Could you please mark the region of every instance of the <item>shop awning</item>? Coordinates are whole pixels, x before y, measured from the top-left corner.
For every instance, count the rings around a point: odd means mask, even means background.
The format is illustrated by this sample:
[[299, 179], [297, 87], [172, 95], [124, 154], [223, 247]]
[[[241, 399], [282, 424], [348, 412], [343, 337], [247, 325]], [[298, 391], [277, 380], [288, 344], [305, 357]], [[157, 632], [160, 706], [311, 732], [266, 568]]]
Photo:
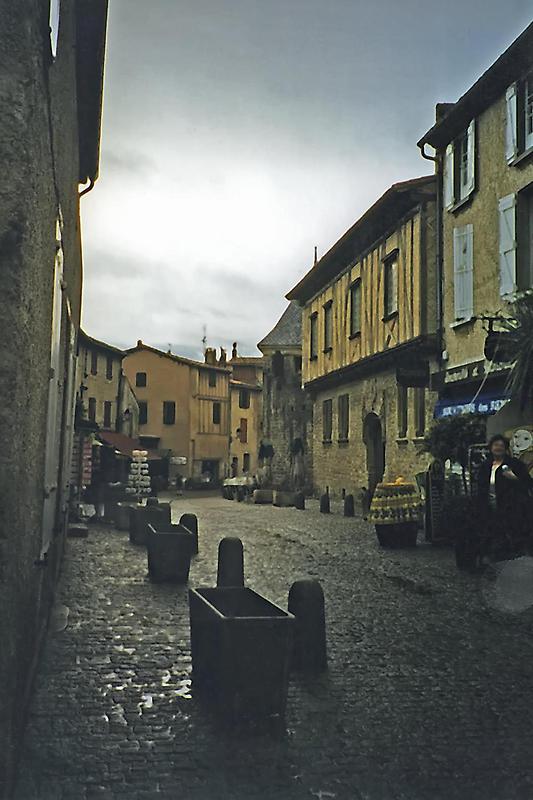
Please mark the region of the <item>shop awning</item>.
[[469, 396], [442, 398], [437, 401], [434, 412], [434, 417], [437, 419], [453, 416], [472, 413], [490, 415], [497, 412], [508, 402], [509, 398], [505, 393], [496, 391], [490, 392], [480, 393], [478, 397]]
[[[145, 449], [140, 444], [139, 440], [118, 432], [108, 431], [99, 431], [97, 435], [104, 445], [112, 446], [119, 454], [127, 457], [132, 458], [133, 450]], [[161, 456], [156, 450], [148, 450], [148, 456], [147, 457], [149, 461], [160, 460]]]

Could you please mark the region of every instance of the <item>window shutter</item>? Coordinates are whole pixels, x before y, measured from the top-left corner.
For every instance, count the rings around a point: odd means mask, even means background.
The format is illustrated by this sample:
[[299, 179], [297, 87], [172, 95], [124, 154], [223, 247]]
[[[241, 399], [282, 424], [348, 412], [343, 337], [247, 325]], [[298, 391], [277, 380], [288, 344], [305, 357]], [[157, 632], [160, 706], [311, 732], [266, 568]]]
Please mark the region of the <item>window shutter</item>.
[[463, 227], [454, 229], [454, 314], [457, 321], [470, 319], [473, 315], [473, 225], [467, 225]]
[[512, 194], [504, 197], [499, 200], [499, 243], [500, 265], [500, 294], [503, 296], [513, 293], [516, 289], [516, 254], [517, 250], [516, 231], [516, 195]]
[[518, 153], [517, 130], [517, 88], [516, 84], [512, 84], [506, 91], [506, 158], [508, 163], [512, 162]]
[[470, 195], [475, 189], [475, 141], [476, 137], [475, 120], [472, 120], [467, 130], [467, 184], [465, 188], [466, 195]]
[[444, 207], [449, 210], [454, 204], [454, 150], [453, 145], [451, 142], [446, 149], [444, 160], [443, 176]]

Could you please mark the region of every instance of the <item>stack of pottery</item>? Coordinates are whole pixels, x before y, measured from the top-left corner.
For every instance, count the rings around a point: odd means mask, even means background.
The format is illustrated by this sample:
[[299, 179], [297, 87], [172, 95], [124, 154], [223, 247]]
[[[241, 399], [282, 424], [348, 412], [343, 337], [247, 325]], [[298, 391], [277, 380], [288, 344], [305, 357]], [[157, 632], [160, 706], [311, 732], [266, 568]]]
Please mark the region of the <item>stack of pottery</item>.
[[417, 484], [406, 482], [402, 477], [391, 483], [381, 483], [377, 485], [371, 503], [369, 518], [375, 525], [377, 538], [382, 547], [394, 547], [415, 546], [418, 528], [422, 515], [422, 502]]

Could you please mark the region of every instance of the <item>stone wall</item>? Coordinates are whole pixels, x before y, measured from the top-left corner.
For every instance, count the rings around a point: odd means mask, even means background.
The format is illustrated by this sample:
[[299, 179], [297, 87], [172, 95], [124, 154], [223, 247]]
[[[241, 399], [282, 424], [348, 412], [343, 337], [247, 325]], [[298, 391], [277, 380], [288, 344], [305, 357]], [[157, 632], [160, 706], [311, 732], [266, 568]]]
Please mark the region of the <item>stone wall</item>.
[[[47, 403], [50, 375], [50, 347], [54, 260], [56, 255], [55, 226], [60, 204], [64, 221], [63, 238], [65, 287], [62, 295], [70, 301], [73, 325], [79, 325], [81, 294], [81, 270], [78, 183], [77, 117], [75, 83], [74, 2], [66, 0], [61, 4], [61, 32], [56, 62], [51, 62], [47, 4], [34, 0], [0, 4], [0, 28], [3, 37], [0, 52], [0, 162], [5, 166], [0, 187], [0, 365], [0, 606], [0, 797], [6, 795], [13, 774], [15, 745], [21, 732], [34, 664], [51, 601], [63, 545], [62, 533], [57, 533], [49, 553], [47, 566], [35, 566], [40, 555]], [[64, 364], [66, 329], [64, 324], [61, 347]], [[58, 418], [65, 412], [60, 403]], [[60, 386], [66, 376], [58, 375]]]
[[301, 357], [297, 355], [275, 353], [265, 357], [265, 366], [263, 390], [263, 440], [271, 443], [274, 449], [274, 454], [271, 466], [271, 477], [273, 485], [286, 486], [293, 486], [294, 464], [295, 458], [292, 452], [295, 441], [300, 438], [303, 446], [303, 457], [300, 458], [303, 469], [302, 483], [304, 487], [312, 487], [312, 477], [310, 441], [310, 434], [312, 427], [312, 406], [309, 396], [301, 387]]
[[[429, 462], [428, 454], [422, 450], [422, 437], [416, 437], [414, 414], [414, 389], [408, 389], [408, 427], [406, 436], [400, 438], [398, 434], [398, 397], [395, 370], [380, 372], [374, 376], [316, 393], [313, 398], [314, 412], [314, 422], [312, 439], [314, 488], [316, 493], [322, 493], [328, 487], [332, 497], [340, 497], [342, 492], [359, 494], [362, 487], [368, 487], [369, 481], [365, 423], [373, 413], [381, 425], [385, 451], [384, 480], [394, 480], [398, 475], [413, 481], [416, 473], [425, 470]], [[347, 442], [339, 442], [338, 437], [338, 396], [349, 394], [349, 436]], [[331, 442], [323, 442], [323, 401], [332, 399], [333, 421]], [[426, 391], [426, 429], [430, 426], [436, 394]]]

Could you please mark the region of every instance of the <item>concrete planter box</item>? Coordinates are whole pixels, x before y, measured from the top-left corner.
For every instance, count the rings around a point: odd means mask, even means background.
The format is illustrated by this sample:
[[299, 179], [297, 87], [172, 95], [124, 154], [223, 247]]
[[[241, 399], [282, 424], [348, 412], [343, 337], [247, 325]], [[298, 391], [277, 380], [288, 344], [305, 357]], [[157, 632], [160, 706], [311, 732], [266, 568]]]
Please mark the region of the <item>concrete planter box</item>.
[[139, 545], [146, 545], [148, 536], [147, 524], [151, 524], [156, 528], [170, 524], [171, 518], [170, 503], [162, 503], [164, 504], [145, 506], [135, 506], [131, 508], [130, 525], [130, 542]]
[[280, 491], [275, 491], [273, 494], [273, 505], [277, 507], [294, 507], [296, 499], [294, 492]]
[[115, 521], [118, 529], [125, 531], [130, 529], [130, 524], [131, 510], [133, 507], [130, 503], [120, 502], [116, 504], [116, 508]]
[[161, 582], [165, 581], [180, 583], [186, 583], [189, 575], [191, 559], [194, 549], [194, 535], [181, 525], [173, 525], [169, 523], [156, 529], [152, 524], [148, 524], [147, 551], [149, 576], [154, 581]]
[[226, 588], [203, 588], [189, 591], [193, 677], [194, 690], [206, 697], [213, 708], [228, 721], [283, 720], [286, 706], [294, 617], [247, 587]]
[[253, 493], [253, 502], [256, 504], [272, 504], [273, 500], [273, 494], [272, 490], [262, 489], [256, 489]]

